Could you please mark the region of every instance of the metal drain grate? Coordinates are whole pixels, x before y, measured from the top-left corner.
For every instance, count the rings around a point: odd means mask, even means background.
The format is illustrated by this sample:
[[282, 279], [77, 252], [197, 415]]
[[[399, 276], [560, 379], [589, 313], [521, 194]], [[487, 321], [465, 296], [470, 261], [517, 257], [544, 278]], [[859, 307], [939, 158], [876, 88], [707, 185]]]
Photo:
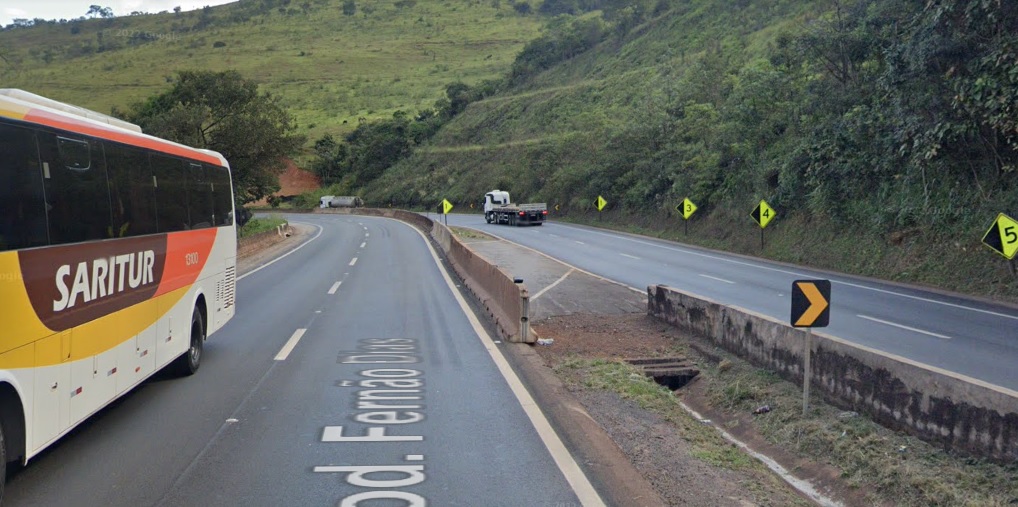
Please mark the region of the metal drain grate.
[[683, 357], [663, 357], [661, 358], [644, 358], [626, 359], [628, 363], [641, 368], [646, 375], [652, 378], [659, 384], [674, 390], [678, 389], [684, 386], [699, 374], [699, 370], [687, 359]]

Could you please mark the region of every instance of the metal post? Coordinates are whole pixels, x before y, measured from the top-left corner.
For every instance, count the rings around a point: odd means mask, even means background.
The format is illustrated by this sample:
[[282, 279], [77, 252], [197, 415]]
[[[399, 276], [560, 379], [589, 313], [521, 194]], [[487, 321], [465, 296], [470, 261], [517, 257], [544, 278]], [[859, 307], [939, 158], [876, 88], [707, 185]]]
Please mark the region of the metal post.
[[806, 328], [805, 349], [804, 353], [803, 390], [803, 416], [807, 416], [809, 405], [810, 388], [811, 380], [811, 359], [812, 337], [812, 328]]
[[529, 334], [530, 327], [529, 320], [529, 292], [524, 288], [521, 292], [521, 320], [520, 325], [521, 343], [530, 343]]
[[685, 219], [684, 222], [684, 230], [685, 228], [684, 235], [687, 236], [688, 236], [688, 219]]
[[765, 228], [761, 227], [760, 232], [760, 238], [761, 252], [764, 248], [764, 229]]
[[1012, 275], [1018, 277], [1018, 269], [1016, 269], [1016, 262], [1014, 258], [1010, 259], [1009, 260], [1009, 268]]

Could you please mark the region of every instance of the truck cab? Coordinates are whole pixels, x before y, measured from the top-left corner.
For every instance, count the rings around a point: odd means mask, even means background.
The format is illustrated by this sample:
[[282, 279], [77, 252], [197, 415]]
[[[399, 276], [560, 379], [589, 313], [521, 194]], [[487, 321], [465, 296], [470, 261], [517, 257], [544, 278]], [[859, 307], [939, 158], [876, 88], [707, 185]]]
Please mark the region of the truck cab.
[[504, 207], [510, 205], [510, 197], [507, 191], [494, 190], [485, 194], [484, 210], [486, 215], [492, 211], [497, 207]]

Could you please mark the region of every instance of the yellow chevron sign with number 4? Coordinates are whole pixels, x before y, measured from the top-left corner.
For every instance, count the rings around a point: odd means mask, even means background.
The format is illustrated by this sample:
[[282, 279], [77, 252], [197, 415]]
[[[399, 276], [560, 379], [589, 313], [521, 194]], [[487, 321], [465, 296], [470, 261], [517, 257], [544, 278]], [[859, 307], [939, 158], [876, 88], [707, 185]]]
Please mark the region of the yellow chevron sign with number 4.
[[769, 223], [775, 217], [776, 213], [773, 208], [771, 208], [765, 200], [761, 200], [759, 205], [753, 210], [752, 216], [761, 228], [765, 228]]

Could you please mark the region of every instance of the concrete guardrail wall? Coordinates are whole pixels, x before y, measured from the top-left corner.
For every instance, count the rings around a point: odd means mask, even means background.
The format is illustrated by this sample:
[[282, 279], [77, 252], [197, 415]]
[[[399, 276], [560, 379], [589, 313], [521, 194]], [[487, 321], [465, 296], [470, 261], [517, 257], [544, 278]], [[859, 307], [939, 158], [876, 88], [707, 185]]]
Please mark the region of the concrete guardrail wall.
[[[907, 431], [925, 440], [1000, 462], [1018, 461], [1018, 392], [852, 343], [814, 330], [811, 369], [814, 389], [819, 389], [827, 400], [843, 408], [865, 413], [887, 427]], [[743, 309], [721, 305], [711, 300], [664, 286], [648, 286], [648, 314], [688, 331], [709, 338], [726, 350], [797, 383], [802, 383], [805, 331], [768, 317]]]
[[435, 221], [431, 232], [432, 236], [446, 253], [454, 268], [465, 282], [468, 288], [480, 302], [494, 322], [502, 338], [511, 342], [519, 342], [532, 343], [536, 336], [529, 332], [528, 313], [529, 293], [523, 284], [516, 284], [510, 275], [475, 252], [470, 247], [463, 243], [444, 225]]

